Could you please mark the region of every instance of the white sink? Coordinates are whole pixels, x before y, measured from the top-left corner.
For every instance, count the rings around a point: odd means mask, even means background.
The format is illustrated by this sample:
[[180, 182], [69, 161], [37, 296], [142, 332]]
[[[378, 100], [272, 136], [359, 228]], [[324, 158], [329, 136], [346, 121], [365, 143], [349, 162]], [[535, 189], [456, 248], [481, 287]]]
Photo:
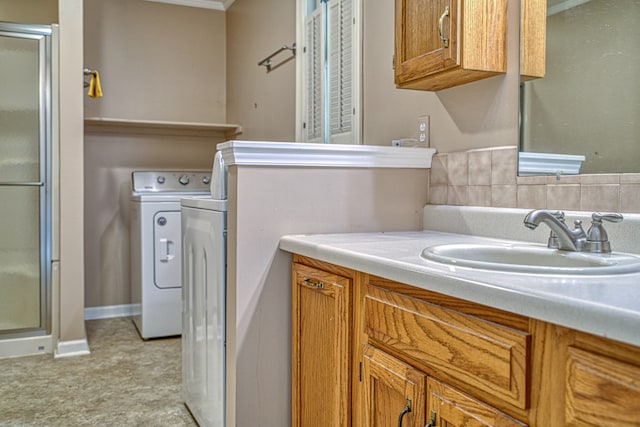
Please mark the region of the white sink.
[[445, 244], [425, 248], [421, 253], [421, 257], [426, 260], [443, 264], [496, 271], [545, 274], [584, 275], [595, 275], [618, 274], [640, 272], [640, 257], [634, 255], [619, 253], [599, 254], [563, 251], [536, 245], [501, 243], [493, 244]]

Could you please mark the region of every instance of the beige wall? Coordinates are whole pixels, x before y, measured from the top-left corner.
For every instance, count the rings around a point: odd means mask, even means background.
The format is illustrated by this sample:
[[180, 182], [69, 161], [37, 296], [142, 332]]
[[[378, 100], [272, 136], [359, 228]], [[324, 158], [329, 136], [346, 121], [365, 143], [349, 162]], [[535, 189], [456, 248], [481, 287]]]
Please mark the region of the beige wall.
[[133, 135], [122, 129], [120, 134], [97, 133], [91, 130], [85, 133], [85, 204], [84, 210], [85, 224], [85, 307], [91, 307], [130, 304], [129, 202], [131, 194], [131, 173], [135, 170], [165, 170], [170, 169], [199, 170], [210, 170], [218, 138], [207, 137], [143, 134]]
[[[86, 0], [84, 19], [84, 65], [99, 71], [104, 97], [95, 99], [84, 96], [85, 116], [137, 120], [162, 120], [174, 122], [193, 122], [224, 123], [226, 119], [225, 16], [223, 12], [136, 0]], [[152, 132], [148, 129], [118, 127], [98, 129], [88, 127], [85, 136], [85, 249], [85, 307], [130, 304], [129, 253], [129, 204], [131, 172], [135, 170], [168, 169], [209, 170], [217, 142], [224, 140], [219, 137], [187, 135], [177, 131]]]
[[369, 145], [388, 145], [392, 139], [400, 137], [417, 137], [417, 117], [426, 114], [431, 115], [431, 145], [441, 152], [458, 151], [463, 149], [511, 145], [517, 145], [518, 59], [518, 41], [519, 1], [509, 0], [508, 71], [506, 75], [491, 78], [438, 92], [415, 91], [395, 88], [392, 66], [394, 35], [394, 1], [364, 1], [363, 95], [364, 101], [364, 131], [363, 143]]
[[[227, 113], [229, 122], [241, 124], [244, 132], [240, 137], [245, 140], [288, 141], [295, 141], [295, 73], [296, 64], [293, 59], [267, 74], [265, 67], [260, 67], [256, 64], [283, 45], [290, 45], [295, 42], [296, 34], [295, 11], [295, 0], [236, 0], [227, 12]], [[288, 57], [289, 53], [283, 53], [275, 59]]]
[[82, 86], [77, 83], [82, 79], [82, 3], [75, 0], [59, 0], [60, 46], [60, 106], [59, 110], [60, 124], [60, 256], [59, 337], [60, 341], [72, 341], [85, 339], [84, 318], [84, 246], [82, 229], [84, 221], [83, 210], [84, 201], [83, 126], [82, 118], [83, 98]]
[[58, 0], [2, 0], [0, 3], [0, 21], [5, 21], [32, 24], [47, 24], [58, 23]]
[[362, 169], [289, 168], [234, 166], [230, 169], [228, 212], [228, 251], [227, 322], [236, 328], [228, 328], [227, 345], [228, 399], [227, 426], [290, 426], [290, 309], [291, 255], [277, 249], [281, 235], [299, 233], [417, 230], [422, 228], [422, 209], [426, 202], [427, 169]]
[[84, 65], [99, 71], [104, 98], [95, 99], [85, 98], [85, 116], [91, 117], [121, 118], [139, 120], [157, 120], [220, 123], [225, 123], [226, 86], [225, 75], [225, 17], [223, 12], [137, 0], [85, 0], [84, 29]]
[[[392, 60], [394, 36], [394, 3], [390, 1], [369, 1], [363, 0], [363, 145], [389, 145], [392, 139], [417, 136], [417, 118], [428, 113], [431, 117], [432, 145], [442, 152], [455, 151], [463, 149], [517, 144], [518, 60], [518, 31], [519, 1], [512, 0], [509, 5], [510, 22], [517, 23], [509, 26], [509, 72], [505, 75], [435, 93], [396, 89], [393, 82]], [[295, 16], [296, 0], [236, 0], [227, 13], [228, 65], [228, 114], [230, 122], [242, 124], [244, 131], [242, 138], [252, 140], [292, 140], [295, 136], [295, 73], [293, 61], [267, 75], [262, 67], [257, 67], [257, 62], [285, 43], [290, 44], [295, 37]]]

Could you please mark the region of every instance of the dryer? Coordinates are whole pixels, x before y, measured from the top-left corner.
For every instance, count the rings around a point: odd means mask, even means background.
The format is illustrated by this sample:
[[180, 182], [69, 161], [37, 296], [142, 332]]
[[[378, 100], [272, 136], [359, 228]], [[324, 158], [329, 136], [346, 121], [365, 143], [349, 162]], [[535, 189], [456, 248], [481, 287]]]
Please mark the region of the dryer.
[[225, 369], [226, 315], [226, 215], [227, 207], [225, 183], [226, 175], [220, 152], [214, 158], [210, 198], [183, 198], [181, 202], [182, 221], [183, 275], [183, 312], [182, 367], [183, 396], [187, 406], [198, 423], [200, 427], [221, 427], [225, 425]]

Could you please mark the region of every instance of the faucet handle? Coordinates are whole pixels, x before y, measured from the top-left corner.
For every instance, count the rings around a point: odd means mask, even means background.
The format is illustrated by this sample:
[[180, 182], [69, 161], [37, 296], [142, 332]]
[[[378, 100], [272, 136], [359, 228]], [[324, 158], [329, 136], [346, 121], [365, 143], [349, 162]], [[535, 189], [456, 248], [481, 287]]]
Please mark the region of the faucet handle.
[[619, 223], [623, 220], [623, 216], [619, 213], [592, 213], [592, 222], [587, 234], [587, 240], [585, 244], [585, 250], [589, 252], [606, 253], [611, 253], [611, 248], [607, 233], [603, 225], [602, 220], [615, 223]]
[[603, 220], [615, 223], [618, 223], [623, 221], [623, 215], [619, 213], [593, 213], [592, 216], [592, 221], [594, 222], [601, 223], [602, 221]]

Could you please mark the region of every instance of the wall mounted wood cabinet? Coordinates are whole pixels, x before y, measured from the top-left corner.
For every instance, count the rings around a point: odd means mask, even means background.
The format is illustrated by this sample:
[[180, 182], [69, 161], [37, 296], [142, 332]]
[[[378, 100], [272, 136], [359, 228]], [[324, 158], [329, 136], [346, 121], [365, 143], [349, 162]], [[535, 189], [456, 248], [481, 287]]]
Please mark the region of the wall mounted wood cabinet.
[[525, 81], [537, 78], [544, 77], [546, 65], [546, 34], [547, 0], [522, 0], [520, 8], [520, 69], [521, 81]]
[[394, 59], [395, 83], [398, 88], [418, 89], [435, 91], [482, 79], [506, 72], [507, 68], [507, 0], [485, 0], [481, 1], [461, 0], [395, 0], [395, 54]]

